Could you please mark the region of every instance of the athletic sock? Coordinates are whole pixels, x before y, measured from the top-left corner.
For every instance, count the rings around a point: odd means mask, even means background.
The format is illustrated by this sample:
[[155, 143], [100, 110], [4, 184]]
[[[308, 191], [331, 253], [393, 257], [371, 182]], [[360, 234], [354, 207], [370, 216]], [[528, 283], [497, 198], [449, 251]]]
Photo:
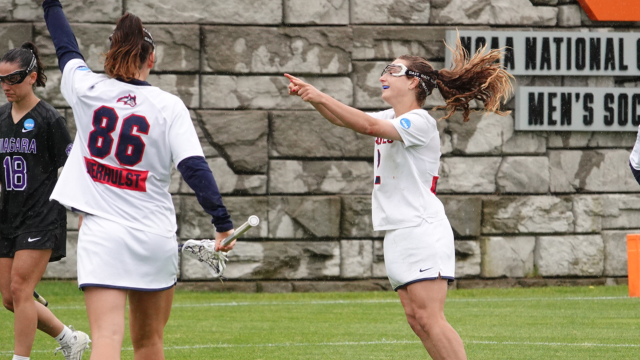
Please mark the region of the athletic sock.
[[14, 354], [12, 360], [30, 360], [30, 357], [26, 357], [20, 356]]
[[72, 335], [72, 330], [71, 332], [70, 328], [65, 325], [62, 331], [59, 335], [55, 337], [55, 340], [61, 345], [65, 344], [66, 343], [70, 340]]

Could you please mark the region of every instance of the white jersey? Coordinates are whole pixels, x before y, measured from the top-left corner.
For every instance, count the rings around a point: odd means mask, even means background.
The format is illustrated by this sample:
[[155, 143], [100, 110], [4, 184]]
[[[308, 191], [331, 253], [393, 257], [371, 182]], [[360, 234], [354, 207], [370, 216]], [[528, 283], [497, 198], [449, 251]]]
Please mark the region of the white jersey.
[[61, 86], [62, 94], [73, 109], [77, 129], [77, 133], [72, 150], [51, 197], [67, 207], [111, 220], [133, 228], [164, 236], [171, 236], [177, 229], [174, 206], [169, 191], [172, 163], [177, 164], [187, 157], [204, 155], [187, 108], [179, 98], [152, 86], [135, 85], [112, 79], [102, 74], [93, 73], [81, 59], [75, 59], [68, 62], [64, 69]]
[[640, 129], [638, 132], [637, 138], [632, 151], [630, 155], [630, 164], [632, 165], [634, 169], [639, 170], [640, 170]]
[[396, 118], [393, 108], [385, 111], [368, 114], [379, 119], [391, 121], [404, 141], [396, 141], [379, 138], [376, 139], [374, 159], [374, 189], [372, 195], [372, 210], [373, 226], [376, 231], [396, 229], [420, 225], [423, 219], [430, 222], [446, 219], [444, 208], [441, 202], [435, 195], [440, 159], [440, 140], [436, 120], [429, 115], [427, 111], [421, 109], [413, 110]]

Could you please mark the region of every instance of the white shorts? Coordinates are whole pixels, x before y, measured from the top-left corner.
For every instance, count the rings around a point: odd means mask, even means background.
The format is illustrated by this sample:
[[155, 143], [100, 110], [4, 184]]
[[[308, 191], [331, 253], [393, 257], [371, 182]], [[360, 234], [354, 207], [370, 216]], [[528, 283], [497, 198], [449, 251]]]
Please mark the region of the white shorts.
[[454, 236], [448, 218], [431, 223], [425, 220], [417, 226], [386, 231], [384, 242], [384, 256], [386, 269], [389, 280], [394, 290], [416, 282], [441, 278], [453, 281], [455, 277], [455, 257]]
[[101, 217], [85, 214], [79, 234], [77, 251], [78, 275], [78, 283], [80, 288], [87, 287], [101, 287], [145, 291], [159, 291], [168, 289], [176, 284], [178, 271], [178, 246], [175, 234], [171, 237], [165, 237], [140, 230], [134, 229], [113, 221]]

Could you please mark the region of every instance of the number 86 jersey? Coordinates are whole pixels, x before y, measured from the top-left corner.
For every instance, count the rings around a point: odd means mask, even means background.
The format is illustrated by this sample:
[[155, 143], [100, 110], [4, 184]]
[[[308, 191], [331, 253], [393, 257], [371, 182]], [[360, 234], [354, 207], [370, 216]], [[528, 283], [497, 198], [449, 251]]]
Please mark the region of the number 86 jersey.
[[187, 157], [204, 155], [187, 108], [179, 98], [137, 79], [127, 82], [92, 72], [80, 58], [68, 62], [64, 69], [61, 86], [62, 94], [73, 109], [77, 129], [77, 133], [72, 151], [51, 197], [67, 207], [115, 221], [130, 227], [164, 236], [172, 236], [176, 230], [175, 211], [169, 190], [172, 163], [177, 164]]

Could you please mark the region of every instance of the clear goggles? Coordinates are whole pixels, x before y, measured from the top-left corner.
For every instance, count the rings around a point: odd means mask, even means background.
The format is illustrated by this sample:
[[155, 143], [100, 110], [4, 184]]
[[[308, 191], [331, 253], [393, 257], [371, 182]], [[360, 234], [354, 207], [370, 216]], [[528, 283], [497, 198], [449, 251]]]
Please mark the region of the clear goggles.
[[395, 77], [406, 76], [416, 77], [420, 80], [420, 84], [428, 94], [428, 95], [432, 93], [430, 92], [425, 84], [426, 80], [435, 85], [435, 80], [428, 77], [423, 74], [409, 69], [403, 64], [393, 64], [393, 63], [386, 66], [382, 71], [381, 76], [388, 74]]
[[0, 75], [0, 82], [9, 85], [14, 85], [22, 83], [26, 78], [34, 69], [37, 63], [35, 56], [33, 54], [32, 60], [28, 68], [24, 70], [18, 70], [6, 75]]

